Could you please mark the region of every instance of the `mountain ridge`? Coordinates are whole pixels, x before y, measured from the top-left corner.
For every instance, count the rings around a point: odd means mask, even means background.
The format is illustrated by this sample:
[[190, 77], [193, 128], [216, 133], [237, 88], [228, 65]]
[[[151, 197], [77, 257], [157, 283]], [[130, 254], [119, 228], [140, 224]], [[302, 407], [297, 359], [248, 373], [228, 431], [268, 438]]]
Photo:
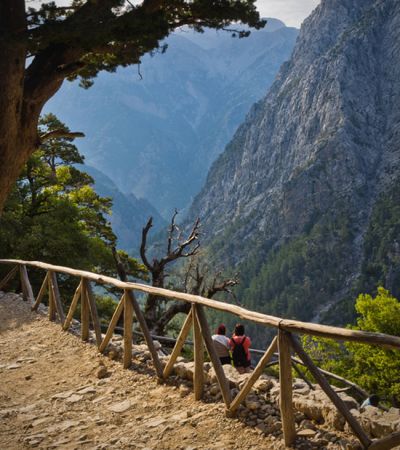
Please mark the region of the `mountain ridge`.
[[[132, 192], [138, 197], [148, 199], [167, 219], [175, 208], [182, 209], [188, 204], [203, 182], [209, 166], [228, 141], [252, 103], [262, 97], [271, 83], [282, 62], [290, 56], [298, 31], [288, 27], [278, 20], [270, 19], [266, 29], [252, 32], [249, 38], [242, 39], [232, 38], [228, 33], [216, 33], [211, 29], [200, 35], [183, 32], [171, 36], [167, 42], [170, 46], [164, 55], [145, 56], [139, 69], [123, 69], [114, 74], [99, 74], [93, 87], [85, 92], [75, 84], [65, 84], [57, 95], [47, 104], [47, 110], [56, 113], [69, 127], [83, 131], [87, 136], [80, 146], [88, 164], [100, 170], [111, 178], [122, 192]], [[199, 42], [207, 42], [208, 49], [200, 48]], [[134, 70], [140, 70], [143, 80]]]
[[[210, 256], [218, 262], [242, 272], [243, 284], [240, 293], [247, 305], [271, 313], [308, 320], [330, 302], [333, 310], [339, 302], [346, 311], [329, 313], [324, 316], [337, 323], [345, 323], [355, 295], [367, 285], [359, 282], [365, 274], [365, 237], [374, 225], [371, 218], [379, 202], [395, 184], [399, 174], [400, 159], [397, 142], [400, 130], [397, 101], [400, 97], [398, 86], [392, 80], [399, 79], [400, 37], [396, 27], [400, 21], [399, 3], [378, 1], [324, 0], [304, 23], [290, 60], [284, 64], [265, 98], [254, 105], [224, 152], [212, 166], [203, 189], [193, 202], [188, 217], [201, 216]], [[393, 260], [390, 264], [380, 255], [378, 274], [374, 280], [384, 284], [386, 271], [394, 271], [398, 280], [398, 262]], [[394, 278], [389, 287], [396, 292]], [[388, 248], [395, 245], [395, 240], [386, 244]]]

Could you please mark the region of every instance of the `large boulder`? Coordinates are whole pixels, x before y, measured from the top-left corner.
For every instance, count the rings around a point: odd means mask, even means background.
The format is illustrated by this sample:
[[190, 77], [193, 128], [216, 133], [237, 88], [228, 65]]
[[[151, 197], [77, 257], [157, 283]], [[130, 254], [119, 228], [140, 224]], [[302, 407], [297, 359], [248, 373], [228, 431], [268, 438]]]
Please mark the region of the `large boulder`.
[[371, 406], [366, 406], [360, 414], [360, 420], [363, 427], [370, 437], [375, 438], [380, 438], [386, 436], [391, 433], [400, 431], [400, 409], [392, 408], [388, 411], [383, 411], [378, 408]]

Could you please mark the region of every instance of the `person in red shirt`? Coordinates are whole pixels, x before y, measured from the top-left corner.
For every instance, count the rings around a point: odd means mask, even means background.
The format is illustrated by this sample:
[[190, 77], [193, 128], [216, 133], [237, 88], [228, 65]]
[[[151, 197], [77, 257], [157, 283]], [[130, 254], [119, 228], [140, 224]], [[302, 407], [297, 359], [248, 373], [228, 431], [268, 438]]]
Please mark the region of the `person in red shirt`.
[[249, 349], [251, 345], [251, 341], [249, 337], [245, 335], [244, 325], [238, 323], [235, 327], [234, 333], [230, 341], [230, 346], [232, 351], [232, 355], [233, 363], [235, 367], [239, 373], [247, 373], [251, 371], [251, 357]]

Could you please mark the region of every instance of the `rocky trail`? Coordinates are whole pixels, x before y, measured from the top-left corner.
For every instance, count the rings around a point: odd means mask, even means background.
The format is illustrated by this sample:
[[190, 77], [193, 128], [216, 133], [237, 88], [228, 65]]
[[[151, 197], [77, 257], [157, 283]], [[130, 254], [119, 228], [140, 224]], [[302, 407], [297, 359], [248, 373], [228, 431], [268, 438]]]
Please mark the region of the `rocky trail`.
[[84, 343], [72, 334], [63, 332], [58, 324], [49, 322], [46, 316], [30, 312], [30, 306], [14, 294], [0, 294], [0, 449], [5, 450], [30, 448], [95, 449], [234, 449], [279, 448], [252, 429], [243, 427], [240, 422], [225, 418], [222, 403], [208, 404], [194, 401], [189, 388], [185, 386], [158, 385], [152, 371], [145, 366], [134, 365], [133, 370], [124, 370], [121, 364], [99, 354], [94, 346]]
[[[274, 395], [277, 391], [276, 381], [267, 377], [259, 382], [257, 393], [248, 396], [236, 419], [226, 417], [219, 389], [211, 377], [206, 386], [204, 401], [195, 402], [190, 377], [191, 364], [182, 360], [176, 365], [175, 374], [164, 384], [158, 384], [148, 354], [134, 345], [134, 361], [131, 370], [123, 369], [122, 364], [98, 353], [94, 344], [82, 342], [73, 332], [63, 332], [58, 323], [50, 322], [45, 314], [31, 312], [29, 302], [23, 302], [19, 295], [0, 293], [0, 450], [37, 448], [44, 449], [145, 449], [152, 450], [175, 449], [190, 450], [213, 449], [284, 449], [279, 411]], [[359, 449], [356, 439], [341, 427], [330, 426], [339, 423], [337, 416], [322, 401], [320, 409], [308, 396], [306, 387], [298, 385], [295, 391], [296, 420], [299, 436], [294, 447], [298, 449]], [[224, 366], [233, 371], [228, 377], [235, 378], [236, 370], [229, 366]], [[117, 344], [120, 337], [114, 336]], [[75, 323], [75, 334], [79, 327]]]

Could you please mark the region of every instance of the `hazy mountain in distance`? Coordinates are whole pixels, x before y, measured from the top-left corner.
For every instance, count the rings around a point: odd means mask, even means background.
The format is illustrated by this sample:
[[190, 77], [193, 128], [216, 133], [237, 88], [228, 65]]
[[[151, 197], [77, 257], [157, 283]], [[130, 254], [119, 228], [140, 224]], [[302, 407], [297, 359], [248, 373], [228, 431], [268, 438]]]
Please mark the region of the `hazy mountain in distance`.
[[141, 79], [136, 66], [119, 70], [114, 74], [101, 73], [97, 78], [93, 87], [88, 90], [79, 88], [77, 83], [66, 83], [45, 108], [53, 112], [72, 129], [83, 131], [86, 135], [80, 146], [88, 164], [98, 169], [111, 178], [121, 192], [132, 193], [137, 197], [147, 199], [168, 219], [174, 207], [181, 209], [187, 205], [203, 184], [208, 168], [225, 146], [244, 117], [252, 103], [265, 95], [281, 64], [289, 58], [298, 33], [296, 29], [286, 27], [280, 20], [270, 19], [265, 29], [252, 32], [249, 38], [239, 39], [221, 31], [207, 30], [201, 34], [183, 30], [170, 36], [167, 41], [169, 47], [165, 54], [144, 57], [140, 67]]
[[150, 216], [153, 217], [153, 233], [157, 233], [161, 229], [166, 226], [166, 222], [152, 205], [146, 200], [137, 198], [132, 194], [125, 194], [120, 191], [111, 179], [99, 170], [85, 164], [80, 169], [87, 173], [94, 179], [95, 183], [94, 187], [97, 193], [104, 197], [111, 197], [113, 201], [112, 212], [110, 219], [114, 232], [118, 238], [118, 248], [124, 249], [134, 255], [139, 255], [139, 251], [142, 229], [146, 224]]

